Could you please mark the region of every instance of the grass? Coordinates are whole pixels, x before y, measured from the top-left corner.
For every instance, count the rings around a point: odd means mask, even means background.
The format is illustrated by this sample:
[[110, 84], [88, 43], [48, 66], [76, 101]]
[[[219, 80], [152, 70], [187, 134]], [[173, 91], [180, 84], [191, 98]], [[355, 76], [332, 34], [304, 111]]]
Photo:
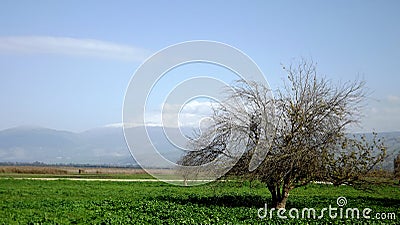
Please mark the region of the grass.
[[261, 219], [257, 217], [257, 212], [265, 203], [270, 204], [270, 196], [264, 186], [258, 182], [219, 182], [193, 187], [183, 187], [170, 185], [159, 182], [121, 182], [72, 181], [64, 180], [52, 181], [0, 179], [0, 224], [127, 224], [131, 223], [140, 224], [278, 224], [286, 223], [305, 224], [318, 224], [325, 223], [336, 224], [353, 223], [400, 224], [400, 188], [395, 186], [373, 186], [370, 191], [357, 190], [347, 186], [334, 187], [330, 185], [314, 184], [293, 190], [288, 200], [287, 209], [294, 208], [314, 207], [319, 210], [330, 205], [337, 208], [336, 199], [340, 196], [346, 197], [348, 202], [346, 207], [371, 208], [373, 213], [378, 212], [396, 212], [396, 220], [332, 219], [325, 217], [320, 220], [305, 219], [291, 220], [284, 220], [276, 217]]

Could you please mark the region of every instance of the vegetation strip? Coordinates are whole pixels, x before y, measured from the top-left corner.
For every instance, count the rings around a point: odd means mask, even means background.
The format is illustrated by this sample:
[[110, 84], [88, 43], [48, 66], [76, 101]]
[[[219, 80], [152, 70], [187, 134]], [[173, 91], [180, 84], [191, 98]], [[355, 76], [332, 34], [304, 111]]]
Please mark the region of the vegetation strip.
[[[61, 178], [48, 177], [50, 178], [42, 177], [27, 177], [21, 178], [23, 177], [19, 177], [15, 178], [2, 178], [4, 179], [8, 179], [27, 180], [39, 180], [48, 181], [61, 180], [80, 181], [106, 181], [125, 182], [160, 182], [160, 180], [156, 179], [119, 179], [99, 178], [92, 178], [94, 179], [88, 178], [67, 178], [59, 177]], [[210, 182], [213, 180], [187, 180], [187, 182]], [[164, 180], [162, 181], [173, 182], [184, 182], [184, 180], [180, 179], [176, 180]]]

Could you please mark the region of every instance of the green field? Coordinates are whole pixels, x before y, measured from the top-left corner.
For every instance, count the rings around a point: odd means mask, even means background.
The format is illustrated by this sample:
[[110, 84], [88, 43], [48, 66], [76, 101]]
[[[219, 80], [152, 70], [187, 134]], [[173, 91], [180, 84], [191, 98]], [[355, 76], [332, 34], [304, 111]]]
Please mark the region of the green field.
[[373, 209], [370, 215], [374, 216], [376, 212], [395, 213], [396, 219], [389, 220], [365, 219], [332, 219], [327, 216], [321, 219], [280, 219], [276, 217], [261, 219], [257, 216], [258, 209], [270, 202], [270, 195], [260, 182], [221, 182], [193, 187], [183, 187], [170, 185], [159, 182], [118, 182], [96, 181], [71, 181], [65, 180], [49, 181], [6, 179], [0, 179], [0, 224], [107, 224], [125, 224], [129, 223], [142, 224], [239, 224], [280, 224], [284, 223], [311, 224], [331, 223], [333, 224], [356, 223], [364, 222], [370, 224], [400, 224], [400, 188], [393, 186], [375, 186], [369, 191], [356, 190], [347, 186], [334, 187], [330, 185], [315, 184], [293, 190], [290, 195], [286, 209], [312, 207], [319, 210], [330, 205], [337, 207], [336, 200], [340, 195], [347, 198], [347, 207], [363, 209], [367, 207]]

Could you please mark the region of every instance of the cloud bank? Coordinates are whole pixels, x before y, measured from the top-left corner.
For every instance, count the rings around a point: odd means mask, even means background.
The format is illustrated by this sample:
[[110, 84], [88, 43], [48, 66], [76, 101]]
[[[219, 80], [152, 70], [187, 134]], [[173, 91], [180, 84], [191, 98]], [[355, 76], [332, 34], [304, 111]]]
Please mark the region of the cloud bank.
[[212, 108], [217, 106], [217, 103], [213, 102], [202, 102], [194, 100], [189, 102], [184, 105], [175, 104], [171, 104], [165, 103], [163, 112], [159, 111], [153, 111], [146, 114], [146, 125], [155, 126], [161, 126], [174, 128], [181, 127], [187, 127], [198, 128], [205, 119], [209, 119], [212, 114]]
[[53, 54], [75, 56], [119, 60], [141, 62], [147, 58], [151, 53], [147, 50], [140, 48], [92, 39], [84, 39], [65, 37], [43, 36], [9, 36], [5, 37], [0, 37], [0, 53], [27, 54]]

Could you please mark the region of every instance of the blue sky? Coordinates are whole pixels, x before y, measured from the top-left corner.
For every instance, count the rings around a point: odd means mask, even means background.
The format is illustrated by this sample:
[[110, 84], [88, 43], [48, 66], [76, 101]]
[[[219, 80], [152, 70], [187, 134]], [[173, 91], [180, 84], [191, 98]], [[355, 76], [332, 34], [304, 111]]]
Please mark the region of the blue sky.
[[361, 130], [391, 131], [400, 129], [400, 73], [398, 68], [400, 56], [400, 3], [395, 1], [205, 1], [8, 1], [1, 1], [0, 13], [0, 129], [24, 125], [35, 125], [64, 130], [79, 131], [121, 122], [122, 106], [125, 90], [133, 73], [144, 60], [153, 53], [175, 43], [192, 40], [214, 40], [234, 46], [247, 54], [258, 64], [273, 88], [280, 87], [285, 76], [280, 64], [290, 64], [294, 59], [303, 57], [317, 61], [320, 73], [335, 81], [353, 80], [358, 76], [365, 79], [371, 92]]

